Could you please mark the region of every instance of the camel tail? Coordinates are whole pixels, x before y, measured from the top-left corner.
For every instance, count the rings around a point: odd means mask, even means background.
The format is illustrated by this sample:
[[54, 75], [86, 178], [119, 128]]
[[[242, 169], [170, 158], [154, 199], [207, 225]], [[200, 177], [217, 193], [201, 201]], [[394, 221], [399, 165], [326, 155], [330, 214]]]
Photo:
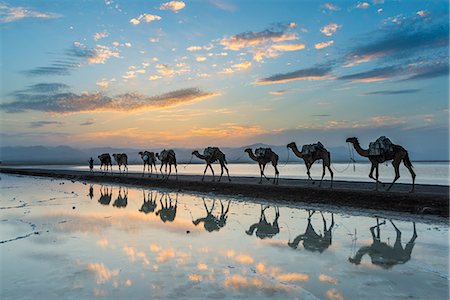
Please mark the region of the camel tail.
[[406, 154], [404, 158], [404, 163], [405, 165], [410, 167], [412, 168], [413, 166], [410, 160], [408, 152], [406, 150]]

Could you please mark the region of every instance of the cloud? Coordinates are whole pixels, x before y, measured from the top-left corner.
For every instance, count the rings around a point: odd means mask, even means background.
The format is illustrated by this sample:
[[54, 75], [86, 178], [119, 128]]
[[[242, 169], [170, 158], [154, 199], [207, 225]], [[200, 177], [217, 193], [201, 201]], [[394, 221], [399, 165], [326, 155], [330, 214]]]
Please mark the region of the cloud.
[[334, 41], [333, 40], [326, 42], [322, 42], [315, 44], [315, 49], [322, 49], [328, 47], [334, 43]]
[[209, 45], [205, 46], [191, 46], [187, 48], [186, 49], [186, 50], [191, 52], [203, 50], [209, 51], [209, 50], [213, 49], [214, 46], [212, 45]]
[[55, 61], [49, 66], [38, 67], [28, 70], [22, 71], [21, 73], [28, 77], [43, 76], [65, 76], [70, 75], [71, 70], [75, 69], [80, 67], [80, 63], [74, 60], [69, 59], [65, 61]]
[[244, 62], [237, 64], [232, 65], [232, 68], [236, 70], [243, 70], [247, 69], [251, 67], [252, 63], [248, 61], [244, 61]]
[[325, 3], [325, 4], [321, 6], [331, 11], [336, 11], [340, 10], [340, 8], [333, 4], [329, 3]]
[[421, 17], [426, 17], [430, 16], [430, 12], [426, 10], [421, 10], [416, 13], [416, 14], [420, 16]]
[[86, 121], [79, 124], [81, 126], [89, 126], [95, 124], [94, 120], [92, 119], [87, 119]]
[[108, 88], [110, 83], [105, 79], [103, 79], [96, 82], [97, 87], [98, 86], [102, 88]]
[[290, 27], [282, 26], [279, 28], [271, 29], [267, 29], [263, 31], [257, 32], [252, 32], [250, 31], [226, 37], [221, 39], [220, 44], [224, 46], [225, 48], [230, 50], [237, 51], [243, 48], [257, 46], [269, 42], [276, 43], [280, 42], [296, 40], [297, 36], [295, 33], [285, 30]]
[[282, 74], [277, 74], [269, 77], [263, 78], [257, 81], [256, 84], [271, 84], [282, 83], [299, 80], [319, 80], [330, 79], [335, 78], [331, 74], [331, 70], [332, 70], [331, 66], [319, 66], [317, 67], [309, 68], [305, 69], [301, 69], [296, 71]]
[[283, 95], [289, 93], [293, 91], [292, 89], [284, 89], [282, 90], [273, 91], [269, 92], [269, 93], [273, 95]]
[[219, 93], [204, 92], [197, 88], [189, 88], [171, 92], [156, 96], [148, 96], [135, 93], [128, 93], [110, 97], [101, 92], [77, 94], [68, 92], [64, 93], [22, 93], [16, 96], [16, 101], [0, 104], [0, 109], [10, 112], [21, 112], [31, 110], [46, 112], [59, 113], [99, 112], [104, 111], [122, 111], [149, 110], [180, 105], [199, 101], [216, 96]]
[[25, 89], [14, 92], [13, 95], [16, 95], [26, 93], [54, 93], [59, 91], [68, 89], [69, 87], [68, 85], [61, 83], [40, 83], [32, 85], [29, 86]]
[[405, 90], [389, 90], [370, 92], [362, 94], [365, 96], [382, 95], [391, 95], [408, 94], [412, 94], [417, 93], [421, 91], [420, 89], [407, 89]]
[[60, 126], [64, 124], [63, 122], [53, 121], [33, 121], [35, 122], [30, 122], [30, 128], [40, 128], [49, 125], [58, 125]]
[[93, 37], [95, 41], [96, 40], [97, 42], [97, 40], [105, 38], [109, 36], [109, 33], [105, 32], [97, 32], [99, 33], [95, 33]]
[[272, 49], [280, 51], [294, 51], [306, 49], [304, 44], [276, 44], [271, 46]]
[[137, 26], [135, 25], [139, 25], [142, 22], [150, 23], [154, 21], [157, 21], [162, 19], [161, 17], [157, 15], [147, 14], [143, 14], [136, 18], [132, 18], [130, 21], [131, 24]]
[[331, 23], [325, 26], [320, 29], [320, 32], [327, 36], [332, 36], [341, 26], [335, 23]]
[[362, 9], [366, 9], [370, 7], [370, 4], [367, 2], [358, 2], [358, 5], [357, 3], [356, 8]]
[[208, 0], [208, 2], [212, 4], [218, 8], [227, 11], [234, 11], [238, 8], [235, 5], [229, 2], [222, 0]]
[[113, 49], [107, 46], [100, 45], [96, 45], [96, 48], [93, 49], [93, 54], [89, 56], [88, 55], [87, 60], [89, 64], [105, 64], [108, 59], [112, 57], [119, 58], [121, 59], [120, 54], [117, 50], [113, 50]]
[[35, 11], [29, 8], [25, 7], [14, 7], [0, 2], [0, 23], [7, 23], [19, 21], [27, 18], [48, 19], [53, 19], [61, 17], [61, 15], [53, 13]]
[[177, 12], [185, 7], [185, 3], [181, 1], [169, 1], [171, 2], [167, 2], [162, 4], [161, 3], [160, 10], [170, 10], [174, 12]]
[[405, 94], [409, 94], [416, 93], [422, 90], [418, 89], [406, 89], [404, 90], [386, 90], [370, 92], [369, 92], [362, 94], [366, 96], [377, 95], [392, 95]]
[[401, 25], [396, 24], [388, 26], [379, 32], [383, 35], [375, 34], [371, 34], [367, 36], [375, 36], [375, 40], [370, 41], [349, 51], [345, 58], [350, 65], [358, 63], [371, 61], [377, 59], [394, 59], [405, 58], [421, 52], [448, 47], [449, 41], [449, 33], [448, 20], [441, 23], [436, 23], [424, 22], [419, 18], [406, 19]]

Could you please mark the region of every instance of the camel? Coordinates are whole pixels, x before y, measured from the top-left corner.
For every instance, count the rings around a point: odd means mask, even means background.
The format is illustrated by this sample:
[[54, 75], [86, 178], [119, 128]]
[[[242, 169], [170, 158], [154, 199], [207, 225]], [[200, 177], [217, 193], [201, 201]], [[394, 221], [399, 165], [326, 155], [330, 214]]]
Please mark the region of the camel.
[[332, 243], [332, 229], [334, 226], [334, 215], [332, 212], [331, 219], [331, 224], [329, 228], [327, 228], [327, 224], [324, 216], [322, 212], [321, 213], [322, 218], [323, 222], [323, 234], [317, 234], [313, 227], [311, 223], [311, 218], [315, 211], [308, 210], [308, 220], [307, 227], [304, 234], [298, 235], [292, 242], [288, 241], [288, 246], [294, 249], [296, 249], [301, 241], [303, 241], [303, 246], [305, 250], [313, 252], [317, 251], [322, 254]]
[[[402, 160], [406, 168], [410, 171], [412, 178], [412, 188], [410, 192], [413, 193], [415, 189], [415, 179], [416, 175], [415, 173], [407, 151], [403, 147], [399, 145], [392, 144], [393, 151], [385, 153], [384, 155], [369, 155], [369, 149], [362, 149], [358, 140], [356, 137], [346, 138], [346, 142], [352, 143], [357, 153], [362, 156], [368, 158], [371, 163], [371, 169], [369, 174], [369, 178], [376, 180], [376, 186], [375, 190], [378, 190], [378, 183], [382, 183], [379, 180], [379, 164], [385, 162], [392, 160], [392, 164], [394, 168], [395, 172], [395, 177], [393, 181], [390, 185], [387, 190], [389, 191], [395, 183], [400, 177], [399, 167]], [[373, 173], [374, 169], [376, 172], [375, 178], [373, 177]]]
[[[156, 157], [161, 161], [161, 164], [160, 171], [163, 177], [163, 178], [168, 179], [171, 173], [172, 167], [172, 165], [174, 165], [176, 173], [176, 180], [178, 180], [177, 173], [177, 165], [176, 156], [174, 150], [170, 149], [168, 150], [164, 149], [160, 154], [156, 153]], [[163, 174], [162, 169], [164, 165], [165, 167], [165, 171], [166, 175]], [[167, 165], [169, 165], [169, 172], [167, 175]]]
[[280, 214], [279, 215], [279, 210], [277, 206], [274, 207], [275, 211], [275, 218], [272, 224], [267, 222], [267, 220], [265, 214], [265, 210], [271, 206], [266, 206], [264, 209], [262, 204], [261, 207], [261, 213], [259, 222], [252, 225], [251, 225], [247, 231], [245, 231], [247, 235], [252, 235], [256, 228], [256, 232], [255, 234], [258, 238], [262, 239], [267, 238], [271, 238], [280, 232], [278, 221]]
[[98, 201], [100, 204], [105, 205], [109, 205], [110, 201], [111, 203], [112, 195], [112, 187], [106, 187], [102, 186], [101, 185], [100, 190], [101, 195]]
[[[410, 240], [406, 245], [404, 249], [401, 242], [401, 232], [391, 220], [390, 221], [396, 232], [396, 238], [394, 246], [389, 245], [384, 242], [381, 242], [380, 237], [380, 225], [384, 225], [386, 222], [379, 223], [378, 217], [377, 219], [377, 225], [369, 228], [372, 236], [372, 244], [369, 246], [364, 246], [359, 249], [353, 258], [348, 258], [349, 262], [358, 265], [361, 263], [362, 258], [366, 253], [370, 256], [372, 264], [377, 265], [385, 269], [388, 269], [398, 264], [403, 264], [410, 260], [412, 251], [414, 247], [417, 236], [415, 222], [413, 222], [413, 234]], [[377, 230], [376, 234], [373, 230]]]
[[[111, 157], [109, 153], [104, 153], [98, 156], [98, 157], [100, 161], [101, 165], [100, 166], [100, 171], [102, 171], [102, 166], [103, 168], [103, 173], [107, 173], [108, 169], [108, 166], [110, 166], [111, 172], [112, 174], [112, 161]], [[105, 168], [106, 166], [106, 170]]]
[[260, 170], [260, 179], [259, 184], [263, 183], [262, 182], [262, 177], [267, 178], [265, 179], [270, 180], [265, 176], [264, 171], [265, 167], [268, 162], [271, 162], [275, 170], [275, 176], [273, 182], [274, 184], [278, 184], [279, 172], [277, 168], [277, 164], [278, 162], [279, 156], [269, 148], [258, 148], [255, 150], [255, 154], [254, 155], [251, 148], [248, 148], [243, 151], [247, 152], [250, 158], [255, 161], [258, 162]]
[[220, 216], [216, 216], [212, 214], [215, 204], [215, 200], [213, 200], [213, 203], [211, 208], [209, 211], [204, 199], [203, 197], [203, 203], [207, 214], [206, 217], [200, 218], [197, 219], [192, 221], [195, 226], [202, 222], [204, 223], [204, 227], [206, 231], [210, 232], [214, 231], [218, 231], [226, 225], [231, 200], [229, 201], [226, 210], [221, 200], [220, 201], [221, 208], [221, 212]]
[[125, 207], [127, 206], [128, 202], [128, 189], [124, 188], [124, 194], [122, 197], [122, 186], [121, 188], [120, 186], [119, 191], [117, 198], [113, 204], [113, 206], [120, 208]]
[[204, 181], [205, 174], [209, 166], [210, 170], [211, 169], [213, 177], [213, 183], [215, 179], [215, 176], [214, 171], [211, 165], [213, 163], [217, 161], [218, 161], [221, 167], [221, 174], [218, 181], [220, 182], [221, 179], [224, 172], [224, 168], [226, 171], [228, 176], [228, 180], [231, 182], [228, 169], [226, 166], [227, 162], [225, 156], [225, 155], [219, 148], [215, 147], [208, 147], [204, 149], [204, 154], [202, 155], [196, 150], [192, 152], [192, 155], [194, 155], [200, 159], [202, 159], [206, 161], [206, 167], [203, 174], [202, 181]]
[[[119, 167], [119, 174], [124, 174], [125, 174], [125, 168], [127, 173], [128, 173], [128, 168], [127, 163], [128, 165], [128, 159], [127, 154], [123, 153], [118, 153], [116, 154], [112, 154], [112, 155], [114, 159], [117, 163]], [[124, 165], [124, 169], [123, 173], [122, 173], [121, 168], [122, 165]]]
[[[311, 152], [312, 153], [305, 154], [299, 151], [295, 142], [292, 142], [287, 145], [287, 148], [290, 148], [296, 156], [303, 159], [307, 170], [308, 180], [312, 180], [310, 173], [310, 169], [314, 162], [321, 159], [322, 161], [323, 171], [319, 186], [320, 187], [326, 172], [325, 168], [327, 167], [330, 173], [331, 179], [331, 189], [333, 186], [333, 173], [330, 166], [331, 164], [331, 158], [330, 153], [323, 147], [315, 147], [315, 151]], [[303, 149], [306, 145], [301, 148]]]
[[144, 201], [139, 211], [144, 213], [147, 214], [151, 212], [154, 212], [157, 206], [156, 200], [157, 196], [157, 192], [153, 198], [153, 192], [148, 193], [147, 198], [147, 200], [146, 201], [145, 193], [143, 190], [143, 195]]
[[[177, 200], [179, 199], [176, 199], [174, 207], [172, 204], [172, 200], [168, 194], [164, 194], [166, 195], [162, 195], [160, 199], [161, 209], [154, 214], [159, 215], [162, 221], [165, 223], [166, 221], [173, 222], [176, 216], [177, 206]], [[165, 202], [163, 205], [162, 198], [165, 197]], [[169, 198], [169, 202], [168, 204], [167, 198]]]
[[144, 163], [144, 166], [142, 175], [144, 177], [146, 165], [147, 167], [147, 171], [149, 172], [149, 176], [150, 178], [153, 172], [153, 167], [155, 168], [156, 176], [158, 179], [158, 175], [156, 167], [156, 158], [154, 152], [146, 151], [142, 151], [138, 153], [141, 157]]

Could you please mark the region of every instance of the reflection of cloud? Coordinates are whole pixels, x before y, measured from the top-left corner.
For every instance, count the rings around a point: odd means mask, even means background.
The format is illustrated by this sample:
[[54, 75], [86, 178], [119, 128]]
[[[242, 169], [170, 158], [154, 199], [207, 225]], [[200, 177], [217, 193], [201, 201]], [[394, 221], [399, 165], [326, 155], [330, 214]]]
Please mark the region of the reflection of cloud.
[[237, 261], [243, 264], [250, 264], [254, 262], [254, 261], [253, 257], [252, 257], [248, 255], [240, 254], [233, 258]]
[[190, 274], [189, 276], [189, 280], [193, 282], [201, 282], [202, 280], [202, 276], [198, 274]]
[[137, 259], [141, 259], [143, 264], [145, 265], [149, 265], [150, 263], [149, 259], [148, 259], [146, 254], [143, 252], [138, 251], [132, 247], [126, 245], [122, 248], [125, 253], [129, 258], [131, 262], [135, 262]]
[[95, 274], [97, 284], [102, 284], [110, 280], [114, 277], [117, 277], [119, 273], [118, 269], [114, 270], [110, 270], [101, 263], [89, 263], [87, 267], [89, 271]]
[[129, 93], [110, 97], [101, 92], [77, 94], [71, 93], [55, 93], [51, 94], [23, 93], [16, 95], [16, 101], [8, 103], [0, 104], [0, 108], [9, 112], [22, 112], [27, 110], [31, 110], [60, 113], [66, 113], [106, 111], [131, 111], [141, 109], [155, 109], [165, 107], [170, 107], [202, 100], [219, 95], [215, 93], [204, 92], [196, 88], [179, 90], [156, 96], [147, 96], [135, 93]]
[[337, 279], [331, 276], [325, 274], [321, 274], [319, 275], [319, 279], [321, 282], [325, 282], [333, 284], [337, 284]]
[[169, 1], [171, 2], [167, 2], [162, 4], [161, 3], [160, 10], [170, 10], [176, 12], [184, 8], [185, 7], [185, 3], [181, 1]]
[[334, 288], [329, 290], [324, 294], [326, 295], [328, 299], [333, 300], [344, 300], [344, 297], [341, 292], [338, 291]]
[[283, 274], [280, 274], [276, 276], [276, 279], [283, 282], [300, 281], [309, 281], [309, 276], [305, 274], [295, 273], [287, 273]]
[[4, 3], [0, 3], [0, 23], [6, 23], [15, 22], [26, 18], [49, 19], [59, 18], [60, 15], [53, 13], [35, 11], [29, 8], [23, 7], [16, 7], [10, 6]]
[[98, 244], [101, 248], [105, 248], [107, 247], [109, 243], [108, 239], [104, 238], [101, 239], [96, 242], [97, 246]]
[[331, 66], [320, 66], [311, 68], [298, 70], [293, 72], [283, 74], [279, 74], [264, 78], [261, 79], [256, 82], [258, 84], [268, 84], [283, 83], [291, 81], [300, 80], [316, 80], [331, 79], [332, 77], [330, 73], [331, 71]]

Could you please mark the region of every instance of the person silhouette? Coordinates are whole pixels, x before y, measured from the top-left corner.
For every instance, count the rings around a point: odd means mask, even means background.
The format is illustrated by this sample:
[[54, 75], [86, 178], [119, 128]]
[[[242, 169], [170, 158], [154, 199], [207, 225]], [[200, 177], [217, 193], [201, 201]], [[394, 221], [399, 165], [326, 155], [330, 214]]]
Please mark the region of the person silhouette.
[[93, 173], [94, 161], [92, 157], [91, 157], [89, 161], [89, 164], [90, 172]]

